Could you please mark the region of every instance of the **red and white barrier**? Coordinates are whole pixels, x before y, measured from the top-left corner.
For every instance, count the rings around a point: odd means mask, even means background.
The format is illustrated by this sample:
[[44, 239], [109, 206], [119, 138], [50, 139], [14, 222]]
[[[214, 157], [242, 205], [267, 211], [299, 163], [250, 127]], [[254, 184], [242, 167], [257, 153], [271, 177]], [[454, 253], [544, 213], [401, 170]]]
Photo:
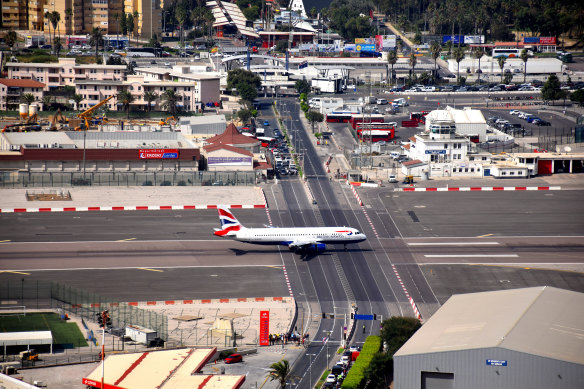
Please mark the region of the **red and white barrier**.
[[293, 297], [255, 297], [253, 298], [235, 298], [213, 299], [207, 299], [195, 300], [191, 299], [175, 300], [151, 301], [147, 301], [119, 302], [99, 303], [71, 304], [71, 308], [102, 308], [126, 306], [158, 306], [181, 305], [204, 304], [240, 303], [253, 302], [288, 302], [292, 301]]
[[395, 265], [392, 265], [392, 268], [396, 277], [402, 288], [410, 304], [411, 305], [415, 315], [418, 320], [422, 320], [422, 317], [418, 309], [416, 304], [413, 299], [409, 294], [399, 274]]
[[442, 187], [438, 188], [434, 187], [431, 188], [415, 187], [395, 188], [394, 191], [413, 192], [452, 192], [475, 191], [538, 191], [557, 190], [561, 190], [561, 187], [557, 186], [539, 186], [535, 187]]
[[351, 189], [357, 200], [359, 205], [362, 206], [363, 206], [363, 203], [358, 194], [355, 187], [356, 186], [350, 185]]
[[356, 182], [348, 182], [349, 185], [353, 186], [366, 187], [370, 187], [375, 188], [380, 187], [380, 184], [378, 183], [374, 183]]
[[[191, 210], [216, 209], [218, 205], [177, 205], [169, 206], [152, 205], [148, 206], [105, 206], [83, 207], [60, 207], [38, 208], [0, 208], [0, 213], [19, 213], [56, 212], [75, 212], [98, 211], [133, 211], [156, 210]], [[266, 203], [262, 204], [247, 205], [237, 204], [228, 205], [229, 208], [242, 209], [266, 208]]]

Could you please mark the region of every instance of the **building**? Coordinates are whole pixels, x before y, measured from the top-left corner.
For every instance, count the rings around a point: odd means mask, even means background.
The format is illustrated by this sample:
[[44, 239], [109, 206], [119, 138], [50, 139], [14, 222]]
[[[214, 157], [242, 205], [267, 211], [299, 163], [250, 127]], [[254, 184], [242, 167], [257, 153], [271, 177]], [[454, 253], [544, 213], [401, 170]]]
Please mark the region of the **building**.
[[44, 0], [31, 0], [27, 1], [17, 0], [7, 0], [2, 2], [2, 28], [8, 30], [29, 30], [42, 31], [43, 29], [44, 17]]
[[[138, 353], [110, 355], [106, 357], [104, 368], [106, 372], [104, 386], [111, 389], [134, 388], [154, 389], [179, 388], [239, 389], [245, 381], [245, 375], [216, 375], [200, 373], [208, 362], [216, 357], [217, 351], [215, 347], [210, 349], [186, 349], [154, 351]], [[101, 388], [102, 367], [100, 365], [86, 377], [82, 379], [82, 384], [90, 387]]]
[[452, 388], [544, 388], [571, 389], [581, 387], [584, 380], [584, 294], [550, 287], [538, 287], [466, 294], [452, 296], [394, 355], [394, 389], [429, 388]]
[[207, 145], [216, 144], [222, 144], [246, 150], [252, 153], [259, 153], [261, 144], [259, 140], [240, 134], [239, 132], [233, 123], [230, 123], [222, 134], [206, 139], [205, 142]]
[[139, 16], [137, 22], [137, 34], [142, 37], [148, 39], [153, 37], [154, 35], [161, 36], [162, 28], [162, 4], [161, 0], [125, 0], [124, 10], [126, 14], [133, 14], [137, 12]]
[[207, 116], [197, 116], [181, 117], [179, 121], [179, 128], [181, 133], [187, 137], [192, 138], [208, 138], [223, 133], [227, 126], [225, 115], [211, 115]]
[[426, 115], [425, 132], [429, 133], [431, 124], [440, 121], [450, 121], [454, 122], [456, 129], [456, 134], [469, 137], [472, 140], [476, 142], [487, 142], [487, 122], [480, 110], [469, 108], [457, 109], [447, 106], [445, 110], [436, 110], [432, 111]]
[[223, 37], [226, 30], [234, 33], [238, 32], [244, 37], [252, 39], [256, 39], [260, 36], [251, 27], [247, 27], [247, 20], [238, 6], [234, 3], [221, 0], [210, 0], [206, 2], [206, 6], [210, 8], [215, 20], [212, 26], [217, 29], [217, 37]]
[[19, 104], [22, 103], [21, 98], [25, 94], [32, 94], [34, 97], [36, 102], [41, 102], [43, 97], [43, 91], [46, 85], [38, 81], [27, 79], [0, 79], [0, 110], [19, 110]]
[[214, 144], [210, 144], [203, 147], [205, 154], [208, 171], [223, 171], [227, 170], [232, 171], [254, 171], [254, 165], [253, 154], [246, 150], [220, 143], [216, 143]]

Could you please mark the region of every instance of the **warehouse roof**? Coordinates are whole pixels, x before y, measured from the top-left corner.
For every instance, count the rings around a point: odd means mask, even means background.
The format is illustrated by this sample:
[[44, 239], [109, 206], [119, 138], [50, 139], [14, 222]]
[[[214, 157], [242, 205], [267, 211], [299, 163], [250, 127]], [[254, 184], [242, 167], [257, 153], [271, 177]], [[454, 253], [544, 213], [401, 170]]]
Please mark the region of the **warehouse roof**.
[[3, 346], [28, 345], [48, 345], [52, 344], [53, 340], [51, 331], [28, 331], [24, 332], [6, 332], [0, 333], [0, 345]]
[[487, 124], [484, 116], [480, 110], [472, 109], [470, 108], [456, 109], [449, 106], [444, 110], [437, 110], [431, 111], [426, 117], [427, 122], [438, 121], [452, 121], [456, 124]]
[[35, 80], [27, 79], [14, 79], [0, 78], [0, 84], [6, 85], [8, 87], [34, 88], [44, 88], [45, 84], [42, 83]]
[[396, 352], [395, 357], [410, 355], [498, 347], [578, 364], [584, 364], [584, 294], [556, 288], [543, 286], [539, 287], [457, 295], [452, 296], [414, 335], [406, 344]]
[[[110, 355], [105, 359], [106, 385], [111, 388], [140, 388], [144, 389], [173, 388], [184, 387], [206, 389], [238, 389], [243, 383], [246, 376], [236, 375], [217, 375], [199, 374], [203, 367], [216, 353], [216, 347], [207, 349], [185, 349], [126, 354]], [[83, 384], [94, 387], [101, 387], [101, 366], [97, 368], [82, 380]]]

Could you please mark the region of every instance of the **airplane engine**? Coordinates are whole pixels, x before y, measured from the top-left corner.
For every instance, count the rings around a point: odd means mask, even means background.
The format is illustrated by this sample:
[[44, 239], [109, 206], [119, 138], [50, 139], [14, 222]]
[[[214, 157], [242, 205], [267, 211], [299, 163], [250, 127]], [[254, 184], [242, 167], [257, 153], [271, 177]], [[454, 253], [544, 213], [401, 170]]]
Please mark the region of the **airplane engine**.
[[325, 251], [326, 247], [327, 246], [323, 243], [317, 243], [319, 244], [314, 244], [310, 246], [310, 250], [316, 252], [321, 252]]

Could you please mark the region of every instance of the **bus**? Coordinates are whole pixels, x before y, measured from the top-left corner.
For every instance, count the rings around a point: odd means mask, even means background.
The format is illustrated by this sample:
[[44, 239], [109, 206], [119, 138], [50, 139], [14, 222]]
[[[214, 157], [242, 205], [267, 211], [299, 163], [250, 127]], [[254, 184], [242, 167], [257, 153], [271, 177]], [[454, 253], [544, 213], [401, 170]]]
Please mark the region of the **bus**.
[[384, 141], [388, 142], [394, 139], [394, 130], [364, 130], [358, 133], [359, 139], [364, 142], [368, 142], [375, 143], [380, 141]]
[[132, 47], [126, 49], [126, 56], [129, 57], [161, 57], [162, 53], [162, 48], [144, 47], [140, 48], [141, 47]]
[[397, 127], [397, 122], [374, 122], [372, 123], [358, 123], [356, 129], [358, 133], [364, 130], [381, 130], [386, 131], [395, 130], [396, 125]]
[[358, 124], [363, 122], [368, 123], [383, 123], [384, 121], [384, 115], [378, 114], [365, 114], [367, 115], [359, 114], [352, 114], [351, 117], [350, 121], [352, 128], [356, 130]]
[[414, 112], [410, 113], [410, 118], [411, 120], [415, 120], [420, 124], [425, 124], [426, 122], [426, 115], [430, 112], [426, 111], [423, 111], [419, 112]]
[[353, 114], [354, 113], [346, 111], [348, 112], [333, 112], [326, 115], [326, 122], [331, 123], [345, 123], [349, 122]]
[[494, 48], [492, 51], [492, 57], [495, 58], [502, 57], [515, 58], [519, 58], [521, 53], [523, 49], [517, 48]]

